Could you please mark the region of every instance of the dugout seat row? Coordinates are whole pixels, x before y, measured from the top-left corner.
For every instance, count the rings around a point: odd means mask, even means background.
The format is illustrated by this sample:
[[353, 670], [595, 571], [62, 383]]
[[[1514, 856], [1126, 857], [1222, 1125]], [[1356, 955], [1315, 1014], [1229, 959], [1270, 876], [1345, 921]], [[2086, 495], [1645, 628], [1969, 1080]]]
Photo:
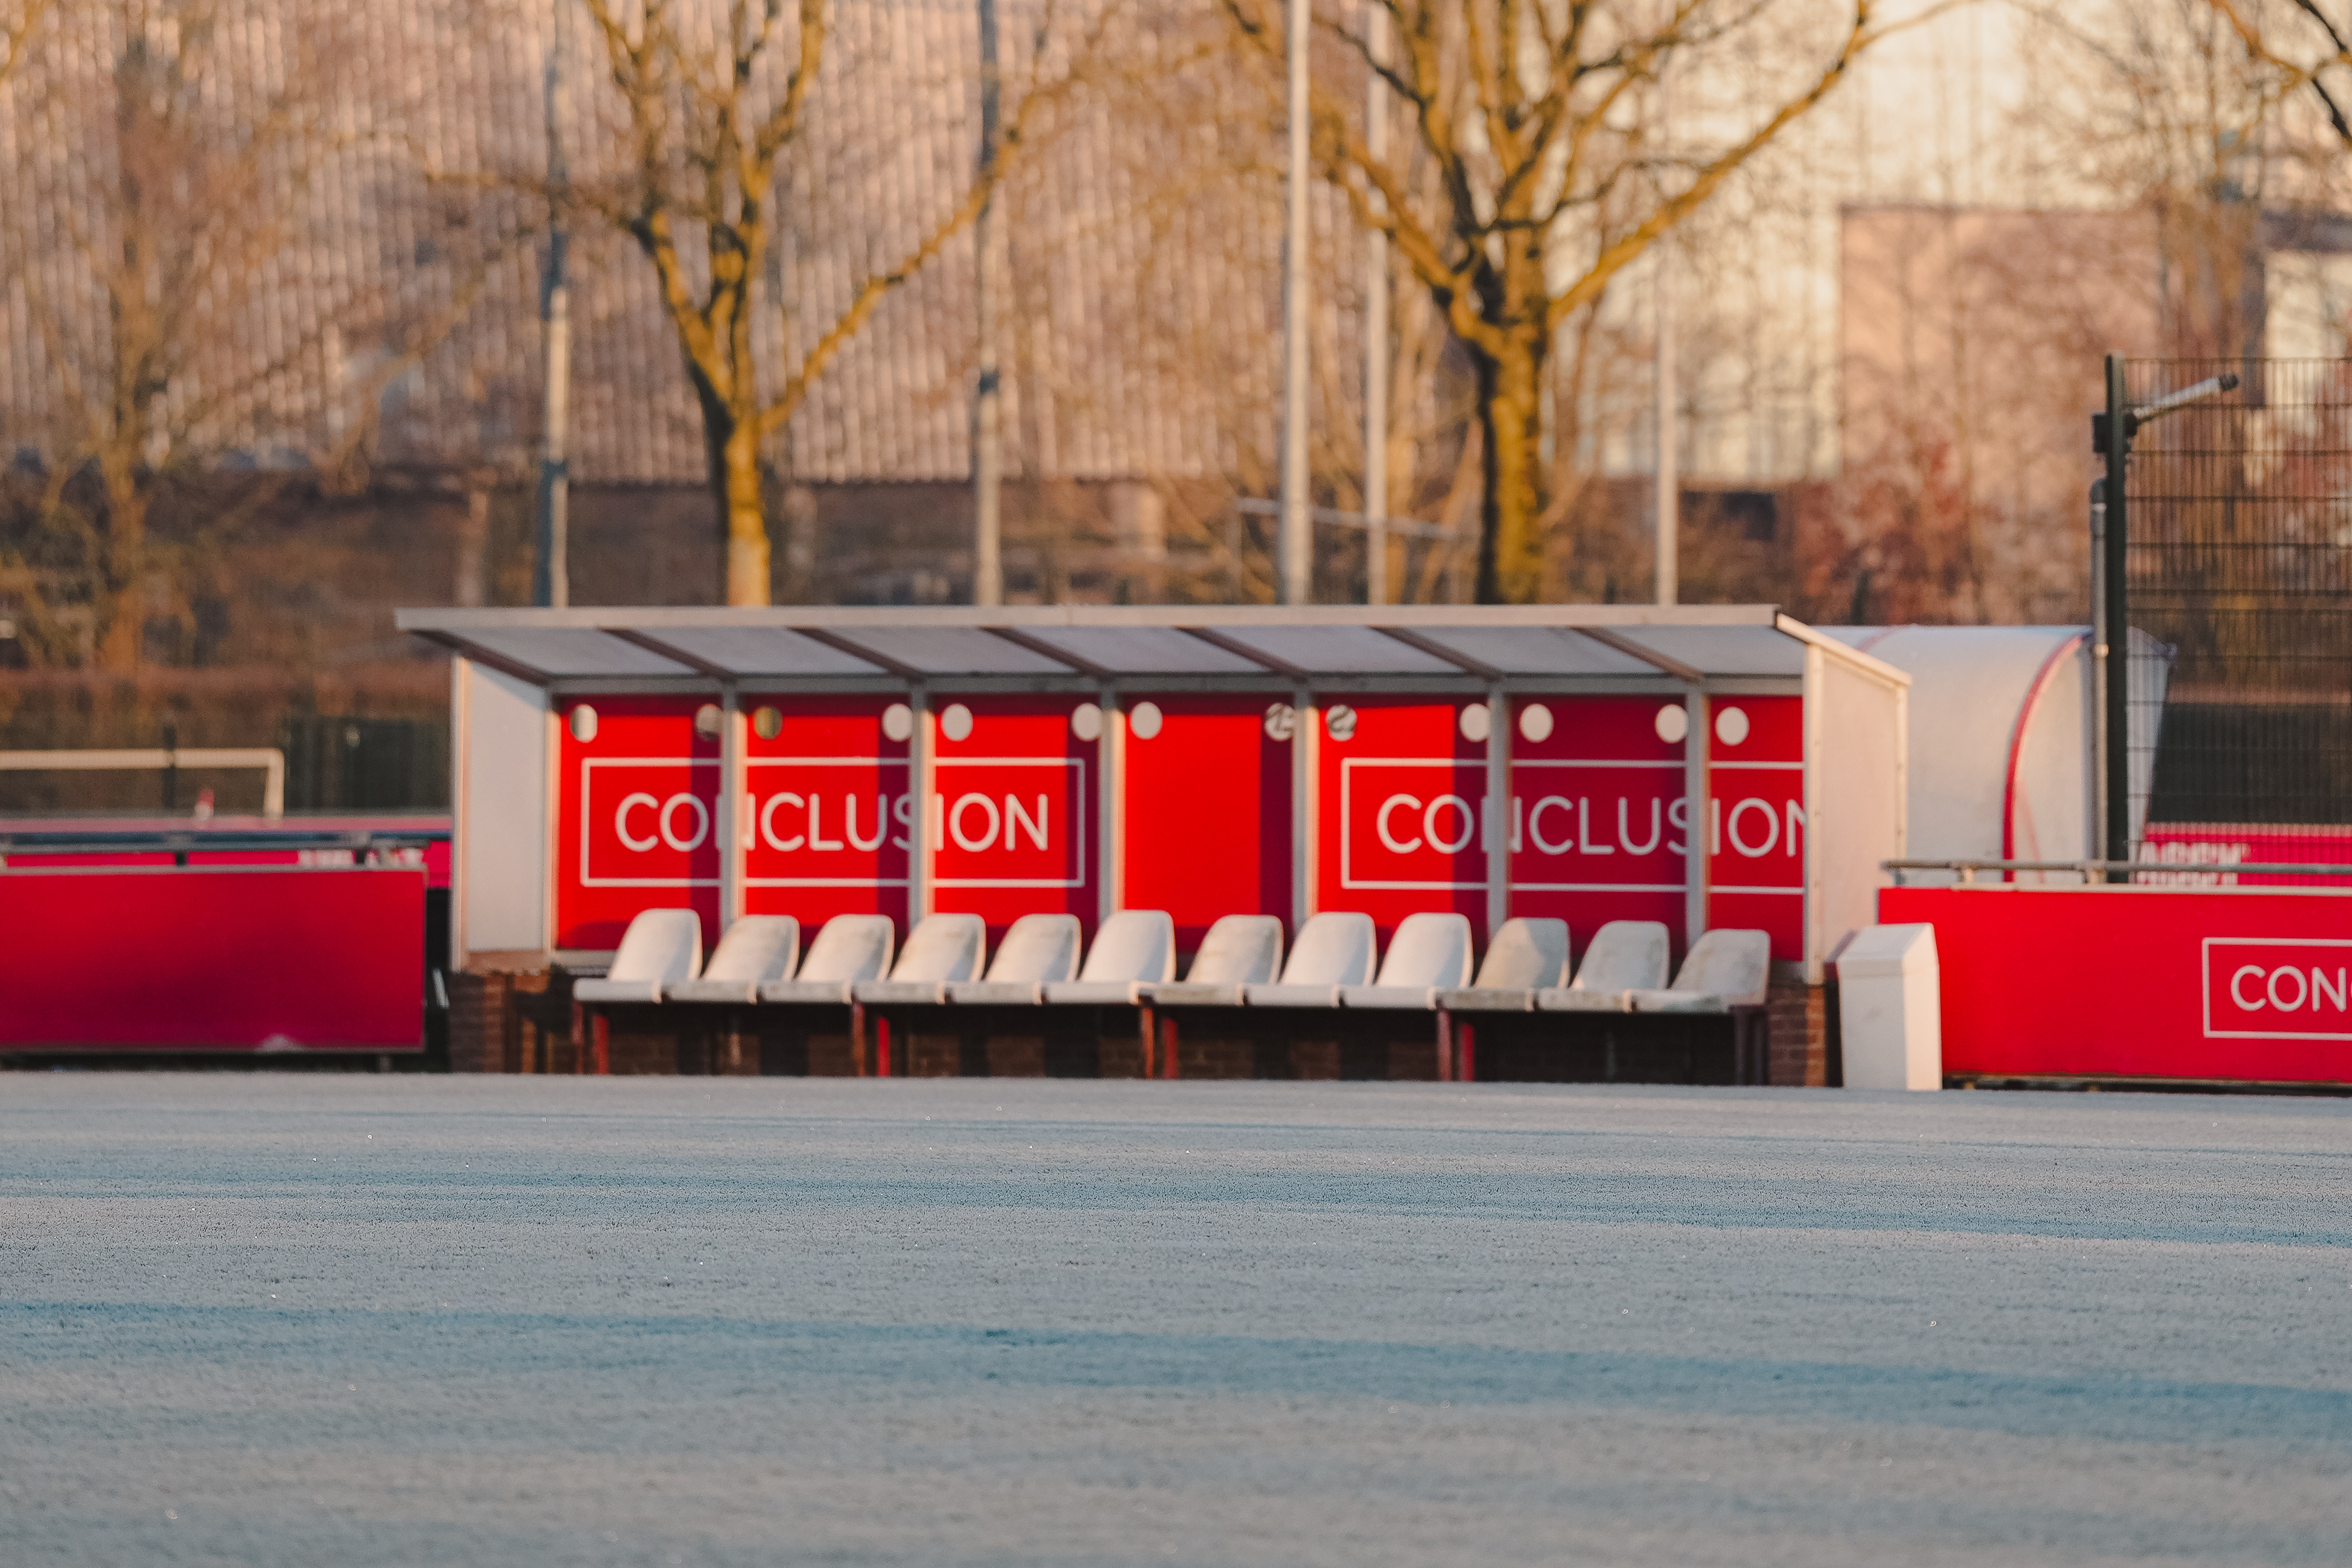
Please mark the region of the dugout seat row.
[[1471, 926], [1460, 913], [1421, 913], [1405, 918], [1375, 971], [1376, 934], [1369, 915], [1331, 911], [1309, 918], [1285, 963], [1282, 921], [1266, 914], [1225, 916], [1210, 928], [1184, 981], [1176, 982], [1173, 921], [1164, 910], [1125, 910], [1108, 917], [1081, 964], [1082, 926], [1075, 915], [1044, 913], [1019, 918], [985, 966], [985, 923], [974, 914], [933, 914], [919, 921], [893, 963], [894, 923], [885, 915], [841, 915], [827, 921], [802, 961], [799, 922], [793, 916], [745, 915], [728, 928], [706, 968], [701, 963], [700, 920], [691, 910], [650, 910], [634, 918], [605, 976], [574, 982], [573, 999], [587, 1004], [959, 1005], [1130, 1005], [1507, 1012], [1722, 1014], [1762, 1006], [1769, 980], [1769, 937], [1761, 931], [1718, 929], [1703, 934], [1669, 985], [1669, 935], [1663, 922], [1619, 921], [1601, 925], [1570, 978], [1569, 927], [1558, 919], [1513, 918], [1501, 925], [1474, 978]]

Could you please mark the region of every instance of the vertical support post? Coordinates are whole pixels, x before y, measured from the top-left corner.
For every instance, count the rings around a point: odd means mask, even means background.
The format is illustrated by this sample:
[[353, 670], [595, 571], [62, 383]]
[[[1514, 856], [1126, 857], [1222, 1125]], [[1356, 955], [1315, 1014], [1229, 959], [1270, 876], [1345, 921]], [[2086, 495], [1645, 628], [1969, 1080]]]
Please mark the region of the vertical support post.
[[1293, 941], [1315, 910], [1314, 885], [1317, 868], [1317, 746], [1320, 737], [1321, 716], [1310, 689], [1302, 686], [1293, 691], [1292, 816], [1293, 820], [1291, 917]]
[[467, 866], [468, 846], [469, 710], [472, 661], [461, 654], [451, 658], [451, 757], [450, 951], [448, 961], [452, 973], [465, 972], [469, 959], [467, 911], [470, 880]]
[[1826, 951], [1824, 858], [1821, 849], [1822, 834], [1826, 825], [1822, 804], [1822, 778], [1823, 738], [1825, 731], [1824, 655], [1817, 644], [1805, 645], [1802, 683], [1802, 791], [1805, 823], [1801, 873], [1803, 878], [1801, 935], [1806, 984], [1816, 986], [1824, 984]]
[[[2105, 695], [2106, 823], [2103, 854], [2110, 860], [2131, 859], [2129, 710], [2129, 637], [2126, 574], [2128, 533], [2127, 458], [2133, 433], [2123, 356], [2110, 353], [2105, 359], [2106, 423], [2105, 536], [2103, 552], [2106, 689]], [[2128, 873], [2109, 872], [2109, 882], [2127, 881]]]
[[[1654, 516], [1656, 604], [1675, 605], [1679, 598], [1678, 537], [1679, 507], [1677, 402], [1675, 321], [1672, 294], [1672, 244], [1670, 236], [1655, 247], [1654, 296], [1654, 385], [1656, 436]], [[1659, 137], [1663, 153], [1669, 141], [1671, 100], [1664, 65], [1662, 61], [1656, 85]]]
[[541, 951], [551, 955], [556, 947], [554, 924], [563, 847], [555, 827], [561, 819], [562, 719], [559, 700], [551, 689], [542, 689], [542, 747], [544, 786], [543, 817], [545, 844], [541, 888]]
[[551, 224], [543, 276], [541, 305], [544, 358], [543, 444], [537, 499], [532, 604], [561, 608], [568, 605], [568, 442], [569, 340], [566, 213], [563, 209], [569, 175], [561, 132], [568, 104], [562, 71], [567, 0], [556, 0], [552, 6], [553, 29], [546, 69], [544, 116]]
[[1486, 796], [1483, 836], [1486, 858], [1486, 940], [1490, 943], [1509, 914], [1512, 822], [1510, 767], [1512, 715], [1505, 686], [1499, 680], [1489, 685], [1486, 700], [1489, 722], [1486, 749]]
[[907, 917], [908, 930], [932, 911], [934, 898], [934, 865], [935, 722], [929, 707], [927, 688], [916, 681], [908, 687], [908, 698], [913, 721], [910, 747], [909, 784], [915, 797], [910, 826], [913, 844], [909, 854]]
[[2104, 858], [2108, 841], [2107, 743], [2106, 703], [2109, 661], [2105, 590], [2105, 479], [2100, 479], [2091, 485], [2089, 516], [2092, 546], [2090, 567], [2092, 631], [2092, 722], [2094, 765], [2091, 787], [2093, 832], [2085, 858]]
[[1709, 743], [1710, 704], [1702, 688], [1689, 688], [1685, 698], [1686, 719], [1685, 770], [1685, 946], [1695, 944], [1706, 930], [1709, 816]]
[[[1374, 605], [1388, 603], [1388, 496], [1387, 449], [1391, 368], [1389, 247], [1385, 237], [1376, 229], [1366, 231], [1363, 506], [1366, 526], [1366, 603]], [[1366, 74], [1366, 147], [1376, 163], [1387, 155], [1387, 86], [1377, 69]], [[1367, 57], [1374, 66], [1384, 65], [1389, 58], [1391, 20], [1385, 4], [1370, 0], [1365, 19]], [[1370, 197], [1377, 212], [1382, 198], [1375, 191]]]
[[717, 828], [721, 850], [719, 919], [721, 935], [743, 912], [746, 851], [752, 826], [744, 785], [746, 777], [746, 722], [736, 681], [721, 682], [721, 783], [717, 815]]
[[1287, 0], [1287, 111], [1286, 218], [1284, 259], [1284, 397], [1281, 511], [1277, 533], [1277, 571], [1280, 602], [1291, 605], [1312, 601], [1312, 541], [1307, 423], [1309, 395], [1308, 293], [1309, 210], [1308, 205], [1308, 68], [1311, 19], [1310, 0]]
[[[973, 604], [993, 607], [1003, 603], [1002, 536], [1001, 532], [1002, 412], [997, 318], [1002, 282], [997, 265], [996, 214], [992, 195], [979, 212], [974, 229], [978, 354], [978, 371], [972, 414], [972, 468], [975, 511]], [[981, 65], [982, 133], [979, 158], [982, 178], [992, 177], [998, 154], [1001, 84], [995, 0], [978, 0]]]
[[1097, 744], [1097, 784], [1095, 817], [1097, 889], [1097, 929], [1124, 906], [1124, 856], [1123, 787], [1128, 720], [1116, 687], [1107, 681], [1099, 691], [1103, 727]]

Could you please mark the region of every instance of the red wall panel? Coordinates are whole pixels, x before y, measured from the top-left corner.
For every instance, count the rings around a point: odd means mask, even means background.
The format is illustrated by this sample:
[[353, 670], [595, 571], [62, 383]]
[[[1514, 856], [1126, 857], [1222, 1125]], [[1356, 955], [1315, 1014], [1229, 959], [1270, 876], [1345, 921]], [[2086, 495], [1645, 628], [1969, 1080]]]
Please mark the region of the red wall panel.
[[[745, 912], [791, 914], [802, 921], [808, 939], [826, 918], [841, 913], [883, 913], [898, 921], [903, 935], [913, 838], [909, 752], [912, 715], [903, 702], [888, 697], [747, 697], [745, 864]], [[773, 736], [759, 734], [765, 709], [775, 712]]]
[[[707, 734], [697, 731], [696, 713], [718, 705], [697, 696], [610, 696], [576, 697], [560, 701], [554, 867], [554, 945], [560, 949], [614, 949], [633, 915], [648, 908], [692, 908], [701, 917], [706, 943], [716, 942], [719, 927], [720, 743], [714, 722]], [[582, 740], [574, 715], [585, 706], [596, 715], [590, 738]]]
[[[1683, 704], [1645, 697], [1534, 698], [1514, 704], [1513, 765], [1512, 914], [1567, 920], [1573, 950], [1580, 957], [1600, 925], [1614, 920], [1657, 921], [1667, 924], [1677, 954], [1684, 945], [1685, 858], [1685, 743], [1664, 738], [1682, 722]], [[1660, 713], [1674, 715], [1662, 733]]]
[[[1370, 914], [1384, 943], [1403, 917], [1415, 912], [1454, 910], [1466, 915], [1482, 940], [1486, 921], [1485, 745], [1463, 735], [1462, 714], [1476, 701], [1439, 698], [1333, 698], [1320, 710], [1325, 728], [1318, 745], [1318, 826], [1316, 907], [1319, 910], [1353, 910]], [[1335, 726], [1333, 715], [1351, 715]]]
[[1801, 961], [1803, 956], [1803, 719], [1801, 697], [1726, 697], [1714, 700], [1709, 752], [1710, 811], [1708, 926], [1766, 930], [1775, 961]]
[[[1288, 921], [1291, 914], [1293, 742], [1268, 734], [1268, 700], [1261, 696], [1139, 696], [1129, 700], [1129, 731], [1124, 753], [1123, 903], [1129, 908], [1167, 910], [1176, 924], [1179, 951], [1194, 952], [1209, 924], [1224, 914], [1270, 913]], [[1159, 723], [1135, 717], [1148, 702]]]
[[[989, 923], [992, 943], [1019, 916], [1037, 911], [1076, 914], [1090, 935], [1097, 920], [1100, 851], [1095, 837], [1098, 742], [1077, 734], [1073, 716], [1095, 706], [1076, 695], [936, 698], [937, 754], [933, 823], [935, 908], [943, 912], [977, 912]], [[960, 734], [959, 708], [970, 716], [969, 730]]]

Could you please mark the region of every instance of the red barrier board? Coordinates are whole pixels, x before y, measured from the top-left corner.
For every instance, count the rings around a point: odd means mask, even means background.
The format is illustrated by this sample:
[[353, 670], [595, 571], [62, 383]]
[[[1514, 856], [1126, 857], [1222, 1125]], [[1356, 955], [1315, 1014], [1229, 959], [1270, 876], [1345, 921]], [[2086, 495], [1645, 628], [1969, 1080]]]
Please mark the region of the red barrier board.
[[785, 702], [751, 701], [746, 744], [745, 910], [751, 913], [790, 913], [814, 928], [837, 913], [882, 913], [904, 925], [913, 839], [909, 748], [914, 719], [907, 703], [885, 698], [796, 698]]
[[2328, 825], [2163, 823], [2146, 824], [2139, 858], [2185, 868], [2137, 877], [2139, 885], [2187, 887], [2347, 885], [2352, 878], [2241, 872], [2228, 868], [2245, 863], [2352, 865], [2352, 826]]
[[1944, 1067], [1949, 1073], [2038, 1076], [2114, 1076], [2294, 1082], [2352, 1082], [2352, 895], [2332, 891], [2200, 891], [2192, 889], [1991, 887], [1887, 889], [1878, 895], [1882, 922], [1934, 924], [1941, 969]]
[[692, 908], [699, 914], [707, 941], [716, 941], [720, 867], [718, 814], [721, 769], [718, 705], [693, 697], [601, 695], [559, 705], [554, 944], [558, 949], [615, 949], [634, 914], [649, 908]]
[[1260, 913], [1290, 919], [1292, 753], [1287, 706], [1259, 697], [1166, 695], [1129, 700], [1123, 766], [1122, 902], [1126, 907], [1167, 910], [1174, 921], [1180, 952], [1196, 951], [1210, 923], [1226, 914]]
[[11, 869], [0, 872], [0, 1044], [17, 1048], [415, 1050], [422, 1046], [425, 876], [421, 869]]
[[1075, 696], [1016, 696], [943, 699], [937, 710], [933, 840], [934, 908], [943, 912], [979, 913], [990, 927], [992, 942], [1020, 916], [1041, 911], [1076, 914], [1090, 936], [1098, 913], [1097, 888], [1100, 857], [1094, 826], [1100, 709]]

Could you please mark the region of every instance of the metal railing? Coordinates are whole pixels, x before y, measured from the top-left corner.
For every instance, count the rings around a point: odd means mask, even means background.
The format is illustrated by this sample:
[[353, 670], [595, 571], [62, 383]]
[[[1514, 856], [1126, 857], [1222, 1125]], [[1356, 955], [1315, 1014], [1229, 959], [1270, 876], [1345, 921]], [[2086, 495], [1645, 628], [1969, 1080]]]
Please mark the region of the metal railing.
[[2111, 874], [2158, 877], [2165, 880], [2153, 885], [2229, 886], [2217, 879], [2239, 875], [2321, 877], [2352, 879], [2352, 864], [2234, 862], [2224, 865], [2101, 859], [2047, 861], [1984, 858], [1980, 859], [1895, 859], [1880, 862], [1880, 868], [1891, 876], [1896, 886], [1904, 886], [1904, 871], [1946, 871], [1957, 874], [1960, 886], [1974, 885], [1978, 872], [2079, 874], [2086, 884], [2104, 884]]
[[283, 815], [286, 769], [285, 754], [277, 748], [158, 748], [147, 749], [22, 751], [0, 752], [0, 771], [29, 772], [128, 770], [173, 772], [182, 769], [261, 769], [265, 772], [263, 816], [276, 819]]

